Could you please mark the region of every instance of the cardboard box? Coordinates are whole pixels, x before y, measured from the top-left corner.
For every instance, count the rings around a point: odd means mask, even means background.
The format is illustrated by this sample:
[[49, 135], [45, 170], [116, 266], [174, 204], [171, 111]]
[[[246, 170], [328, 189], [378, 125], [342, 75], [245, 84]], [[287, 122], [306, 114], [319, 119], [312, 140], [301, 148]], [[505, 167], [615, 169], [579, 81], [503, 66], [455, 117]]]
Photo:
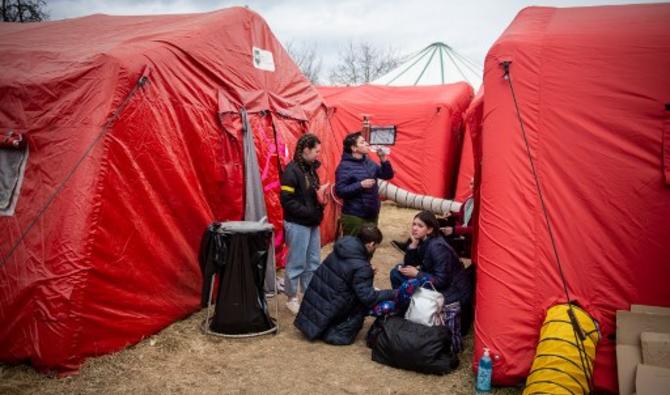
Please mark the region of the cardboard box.
[[639, 364], [637, 368], [636, 380], [635, 384], [637, 392], [637, 395], [667, 395], [670, 391], [670, 369], [643, 364]]
[[670, 315], [650, 313], [642, 313], [619, 310], [616, 313], [616, 317], [617, 333], [616, 331], [617, 344], [616, 348], [617, 354], [617, 365], [619, 385], [619, 393], [622, 395], [631, 395], [635, 392], [636, 372], [636, 366], [642, 362], [641, 345], [640, 337], [642, 332], [670, 332]]
[[670, 333], [643, 332], [641, 335], [642, 355], [642, 362], [647, 365], [655, 366], [659, 367], [670, 368]]
[[619, 389], [619, 395], [632, 395], [635, 391], [636, 369], [638, 365], [642, 362], [640, 347], [635, 345], [616, 344], [617, 370]]
[[670, 315], [670, 307], [651, 306], [647, 305], [640, 305], [632, 304], [630, 310], [631, 312], [644, 313], [658, 314], [665, 315]]

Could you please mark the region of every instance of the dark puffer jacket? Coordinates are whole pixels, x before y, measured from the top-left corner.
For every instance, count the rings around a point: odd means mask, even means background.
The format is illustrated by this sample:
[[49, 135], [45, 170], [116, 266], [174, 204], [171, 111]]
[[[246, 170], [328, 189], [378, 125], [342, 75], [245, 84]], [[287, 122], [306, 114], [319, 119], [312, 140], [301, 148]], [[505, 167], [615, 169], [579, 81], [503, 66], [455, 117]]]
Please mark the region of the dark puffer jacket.
[[339, 239], [335, 244], [333, 251], [316, 270], [302, 301], [300, 310], [294, 322], [295, 326], [310, 340], [321, 339], [330, 344], [342, 345], [351, 344], [362, 327], [367, 310], [378, 302], [392, 299], [394, 294], [392, 290], [376, 291], [373, 287], [373, 272], [368, 259], [368, 253], [363, 244], [357, 237], [346, 236]]
[[419, 266], [419, 279], [427, 274], [431, 276], [430, 280], [435, 288], [444, 294], [448, 300], [454, 290], [450, 289], [454, 280], [459, 277], [464, 270], [464, 266], [460, 261], [456, 253], [443, 237], [437, 236], [431, 237], [420, 243], [417, 249], [407, 249], [404, 260], [404, 265]]
[[[280, 201], [283, 209], [284, 219], [287, 221], [309, 227], [319, 226], [323, 217], [323, 208], [318, 201], [314, 185], [308, 185], [307, 178], [305, 173], [296, 162], [292, 161], [286, 167], [281, 178], [281, 186]], [[313, 165], [315, 171], [320, 165], [317, 160]]]
[[389, 160], [382, 162], [380, 166], [366, 156], [359, 159], [348, 153], [343, 153], [341, 161], [336, 170], [336, 181], [335, 190], [338, 196], [344, 200], [342, 211], [343, 214], [351, 215], [369, 219], [377, 217], [379, 212], [380, 206], [378, 187], [376, 184], [370, 188], [363, 188], [360, 182], [366, 179], [381, 179], [388, 180], [394, 177], [394, 172]]

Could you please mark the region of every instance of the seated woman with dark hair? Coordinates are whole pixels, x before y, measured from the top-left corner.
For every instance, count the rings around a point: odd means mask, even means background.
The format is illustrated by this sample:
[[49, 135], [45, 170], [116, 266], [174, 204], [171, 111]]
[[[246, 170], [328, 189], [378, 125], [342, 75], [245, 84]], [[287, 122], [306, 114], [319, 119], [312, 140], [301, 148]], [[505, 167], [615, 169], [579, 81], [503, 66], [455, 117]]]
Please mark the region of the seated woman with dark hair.
[[464, 268], [452, 247], [439, 235], [439, 224], [434, 214], [428, 211], [422, 211], [415, 216], [412, 222], [410, 243], [406, 251], [403, 264], [393, 268], [391, 272], [391, 282], [394, 289], [398, 288], [405, 281], [413, 278], [431, 282], [438, 291], [443, 291], [449, 288], [451, 281], [456, 273]]
[[460, 322], [454, 319], [460, 312], [461, 303], [470, 303], [473, 283], [467, 279], [471, 270], [466, 270], [453, 249], [440, 234], [440, 226], [434, 214], [428, 211], [422, 211], [414, 217], [411, 229], [411, 241], [406, 251], [403, 264], [394, 267], [390, 274], [392, 287], [398, 290], [395, 309], [398, 313], [405, 310], [414, 291], [429, 281], [436, 290], [445, 296], [445, 307], [442, 312], [444, 322], [448, 323], [453, 334], [454, 347], [456, 351], [460, 351], [461, 343]]
[[[445, 212], [442, 218], [437, 218], [441, 233], [446, 240], [454, 249], [460, 257], [471, 258], [471, 253], [472, 237], [474, 229], [473, 223], [474, 199], [473, 193], [474, 187], [474, 178], [470, 178], [469, 189], [470, 187], [469, 195], [461, 205], [459, 211], [453, 213], [450, 211]], [[395, 249], [404, 254], [412, 239], [407, 239], [406, 242], [392, 240], [391, 244]]]

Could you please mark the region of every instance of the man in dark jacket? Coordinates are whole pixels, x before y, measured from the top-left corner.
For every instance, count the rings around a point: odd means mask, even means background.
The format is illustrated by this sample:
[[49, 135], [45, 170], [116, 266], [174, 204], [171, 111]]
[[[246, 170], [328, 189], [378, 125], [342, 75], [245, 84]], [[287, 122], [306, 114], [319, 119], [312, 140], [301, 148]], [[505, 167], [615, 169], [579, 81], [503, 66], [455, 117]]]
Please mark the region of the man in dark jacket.
[[374, 272], [369, 260], [382, 239], [382, 235], [378, 228], [370, 223], [361, 227], [357, 237], [345, 236], [337, 241], [332, 252], [317, 269], [305, 294], [294, 324], [310, 340], [321, 339], [330, 344], [341, 345], [351, 344], [362, 327], [364, 319], [371, 307], [381, 301], [393, 299], [395, 293], [391, 290], [378, 291], [373, 288], [373, 280]]
[[361, 133], [357, 132], [347, 135], [343, 143], [343, 153], [341, 161], [336, 170], [336, 178], [335, 193], [344, 200], [341, 221], [344, 235], [355, 235], [363, 223], [377, 223], [380, 207], [377, 178], [388, 180], [394, 177], [394, 172], [390, 162], [382, 149], [377, 151], [381, 165], [377, 164], [367, 157], [370, 150], [369, 145]]

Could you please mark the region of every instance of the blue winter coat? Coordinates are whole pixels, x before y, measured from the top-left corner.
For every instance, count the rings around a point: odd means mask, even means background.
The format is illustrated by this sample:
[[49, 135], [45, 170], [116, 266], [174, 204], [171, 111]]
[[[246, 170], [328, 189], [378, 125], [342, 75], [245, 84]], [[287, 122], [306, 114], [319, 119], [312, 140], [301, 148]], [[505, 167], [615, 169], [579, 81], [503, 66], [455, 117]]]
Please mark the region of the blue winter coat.
[[419, 272], [418, 279], [430, 275], [430, 280], [435, 288], [445, 295], [445, 301], [449, 302], [459, 300], [462, 293], [469, 291], [459, 288], [470, 284], [462, 284], [461, 279], [464, 273], [464, 267], [453, 248], [449, 245], [443, 237], [437, 236], [431, 237], [420, 243], [417, 249], [407, 249], [404, 260], [404, 265], [419, 266]]
[[369, 260], [367, 251], [362, 242], [356, 237], [346, 236], [341, 238], [335, 243], [333, 251], [316, 270], [302, 301], [300, 310], [294, 322], [295, 326], [310, 340], [321, 339], [328, 343], [340, 345], [351, 344], [362, 327], [367, 311], [378, 302], [393, 298], [393, 290], [378, 291], [373, 288], [373, 273]]
[[365, 179], [381, 179], [388, 180], [394, 177], [394, 172], [389, 160], [382, 162], [380, 166], [366, 156], [358, 159], [351, 154], [344, 152], [341, 161], [336, 170], [336, 181], [335, 190], [337, 195], [344, 200], [342, 211], [343, 214], [351, 215], [368, 219], [372, 219], [378, 216], [380, 208], [378, 189], [377, 184], [370, 188], [363, 188], [360, 182]]

